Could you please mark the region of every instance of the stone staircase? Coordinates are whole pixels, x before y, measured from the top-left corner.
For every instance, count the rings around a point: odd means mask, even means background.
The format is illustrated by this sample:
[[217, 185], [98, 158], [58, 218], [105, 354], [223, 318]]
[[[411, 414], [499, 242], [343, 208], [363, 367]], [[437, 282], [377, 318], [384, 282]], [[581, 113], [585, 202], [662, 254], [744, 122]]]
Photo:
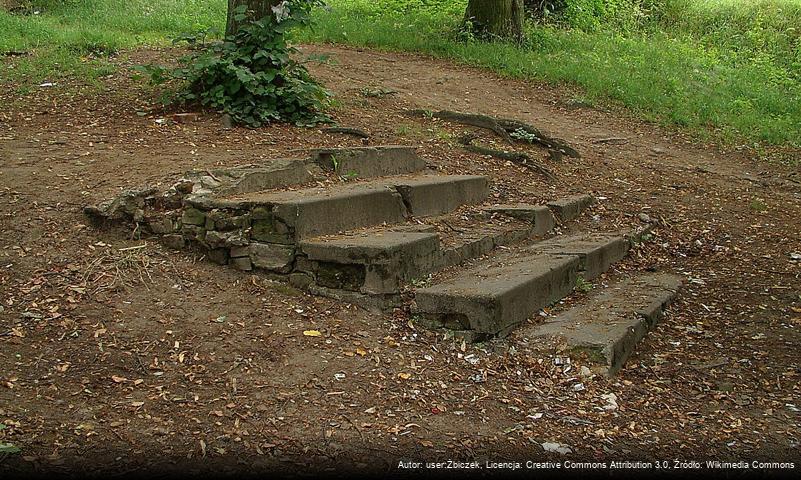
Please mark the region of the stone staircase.
[[[383, 309], [400, 305], [411, 296], [412, 315], [421, 324], [474, 342], [507, 335], [537, 312], [571, 294], [580, 278], [593, 280], [626, 255], [631, 242], [626, 233], [584, 233], [554, 236], [555, 227], [573, 222], [594, 200], [588, 195], [561, 198], [544, 205], [514, 204], [500, 205], [489, 202], [489, 179], [485, 176], [432, 174], [410, 147], [385, 147], [315, 150], [308, 159], [275, 161], [266, 166], [251, 165], [224, 170], [190, 172], [162, 194], [152, 189], [124, 193], [116, 199], [85, 210], [93, 219], [134, 222], [170, 247], [201, 250], [212, 261], [246, 271], [257, 271], [287, 279], [293, 285], [314, 293]], [[608, 315], [595, 315], [596, 323], [620, 326], [606, 330], [608, 335], [627, 338], [602, 344], [599, 357], [613, 373], [654, 321], [633, 322], [617, 318], [627, 312], [642, 316], [645, 307], [630, 302], [631, 295], [598, 298], [583, 307], [587, 312], [607, 311]], [[529, 326], [521, 332], [525, 341], [561, 339], [576, 348], [593, 347], [574, 333], [584, 313], [575, 313], [530, 332]], [[668, 300], [659, 296], [661, 309], [678, 290], [677, 283], [664, 278], [661, 293], [670, 292]], [[629, 282], [626, 289], [641, 288], [647, 283]], [[639, 334], [625, 334], [630, 326]], [[605, 304], [624, 305], [610, 310]]]

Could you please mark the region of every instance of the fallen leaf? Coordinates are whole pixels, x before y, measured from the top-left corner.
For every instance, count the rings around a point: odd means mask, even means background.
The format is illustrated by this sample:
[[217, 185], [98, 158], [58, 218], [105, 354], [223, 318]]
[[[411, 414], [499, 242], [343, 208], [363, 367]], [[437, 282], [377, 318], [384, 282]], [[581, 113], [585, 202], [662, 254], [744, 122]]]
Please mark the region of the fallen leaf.
[[410, 378], [411, 378], [411, 374], [403, 372], [401, 373], [399, 373], [398, 376], [403, 379], [406, 380]]
[[111, 376], [112, 380], [116, 383], [123, 383], [128, 381], [128, 379], [124, 377], [116, 376]]
[[320, 337], [322, 335], [320, 331], [316, 330], [306, 330], [302, 332], [304, 336], [316, 337]]

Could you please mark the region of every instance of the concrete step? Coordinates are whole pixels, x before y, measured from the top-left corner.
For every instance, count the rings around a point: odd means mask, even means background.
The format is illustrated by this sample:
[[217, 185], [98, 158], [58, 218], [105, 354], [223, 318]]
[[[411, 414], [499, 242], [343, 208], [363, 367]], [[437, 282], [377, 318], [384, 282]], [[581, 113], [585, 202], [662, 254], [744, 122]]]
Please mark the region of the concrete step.
[[529, 252], [544, 253], [579, 257], [579, 271], [586, 280], [592, 280], [604, 272], [614, 263], [625, 257], [630, 246], [628, 239], [623, 234], [579, 234], [554, 237], [545, 241], [536, 243], [524, 250]]
[[643, 274], [616, 283], [593, 295], [582, 303], [538, 325], [525, 326], [519, 333], [518, 338], [522, 341], [551, 351], [555, 344], [564, 343], [575, 353], [586, 353], [590, 360], [599, 363], [608, 375], [613, 375], [619, 371], [638, 343], [656, 324], [661, 318], [665, 309], [675, 297], [681, 285], [680, 277], [667, 274]]
[[386, 146], [314, 149], [311, 153], [312, 161], [324, 170], [331, 171], [346, 177], [363, 179], [396, 175], [419, 172], [426, 168], [425, 161], [416, 154], [414, 147], [390, 145]]
[[626, 254], [629, 244], [621, 235], [585, 234], [553, 238], [522, 249], [519, 253], [499, 255], [436, 285], [415, 291], [415, 313], [430, 327], [452, 330], [472, 341], [495, 336], [503, 336], [538, 310], [561, 299], [572, 291], [580, 274], [587, 279], [595, 278]]
[[565, 222], [573, 220], [579, 216], [584, 210], [594, 203], [595, 199], [591, 195], [585, 194], [580, 194], [561, 198], [548, 203], [548, 206], [554, 213], [560, 221]]
[[464, 272], [452, 279], [427, 288], [419, 289], [415, 292], [415, 303], [413, 311], [424, 324], [432, 328], [441, 328], [472, 335], [468, 339], [474, 341], [493, 336], [506, 334], [536, 311], [562, 298], [572, 291], [576, 283], [579, 261], [578, 257], [543, 254], [501, 258]]
[[393, 181], [392, 184], [402, 197], [409, 214], [416, 217], [426, 217], [444, 214], [452, 211], [463, 205], [474, 205], [483, 202], [489, 194], [489, 181], [487, 177], [470, 175], [426, 175]]
[[530, 222], [533, 227], [533, 234], [538, 236], [544, 235], [552, 230], [555, 225], [555, 217], [551, 209], [546, 206], [539, 205], [523, 204], [512, 204], [496, 205], [486, 208], [488, 212], [501, 214], [525, 221]]
[[327, 179], [324, 172], [331, 172], [353, 179], [364, 179], [421, 172], [426, 168], [425, 161], [416, 154], [412, 146], [388, 146], [332, 148], [311, 150], [309, 158], [297, 159], [272, 159], [262, 163], [207, 170], [199, 170], [188, 172], [185, 176], [185, 181], [191, 182], [192, 195], [212, 195], [216, 197], [245, 194], [303, 184]]
[[[463, 212], [425, 219], [428, 223], [421, 224], [411, 223], [386, 227], [376, 227], [339, 235], [316, 237], [301, 242], [299, 254], [305, 255], [305, 270], [318, 280], [316, 285], [330, 288], [357, 287], [359, 292], [367, 294], [398, 294], [403, 285], [424, 279], [431, 273], [445, 267], [460, 263], [464, 260], [484, 255], [496, 248], [524, 240], [530, 236], [532, 228], [528, 222], [505, 218], [493, 218], [480, 210], [476, 212]], [[326, 274], [325, 270], [333, 270], [338, 268], [353, 274], [338, 277]]]
[[300, 249], [306, 256], [306, 262], [301, 262], [301, 266], [306, 265], [306, 273], [310, 274], [317, 286], [336, 289], [352, 290], [367, 294], [389, 294], [398, 292], [402, 284], [424, 275], [435, 267], [441, 254], [438, 234], [429, 232], [410, 232], [386, 231], [371, 231], [328, 237], [317, 238], [301, 242]]
[[323, 187], [277, 192], [260, 192], [208, 201], [193, 206], [206, 210], [215, 208], [234, 209], [259, 209], [267, 212], [278, 230], [286, 230], [297, 240], [316, 236], [333, 234], [365, 227], [384, 224], [397, 224], [405, 221], [406, 216], [425, 216], [446, 213], [462, 205], [480, 203], [488, 194], [488, 178], [483, 176], [453, 175], [417, 175], [389, 177], [369, 182], [337, 184], [331, 187]]

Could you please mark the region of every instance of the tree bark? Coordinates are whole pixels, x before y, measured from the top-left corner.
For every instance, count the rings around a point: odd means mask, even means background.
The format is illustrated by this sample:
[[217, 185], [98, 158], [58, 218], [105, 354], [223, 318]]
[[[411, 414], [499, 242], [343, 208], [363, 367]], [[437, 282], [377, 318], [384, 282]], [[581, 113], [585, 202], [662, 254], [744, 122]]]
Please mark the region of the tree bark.
[[[241, 25], [251, 19], [260, 19], [267, 15], [272, 15], [271, 7], [276, 6], [282, 2], [282, 0], [228, 0], [228, 10], [225, 35], [228, 36], [235, 34]], [[248, 19], [241, 21], [237, 21], [235, 17], [235, 9], [242, 5], [246, 6]]]
[[519, 42], [523, 39], [523, 21], [524, 17], [523, 0], [469, 0], [465, 15], [465, 24], [471, 28], [473, 33], [480, 37], [489, 38], [493, 37], [507, 39], [512, 39]]

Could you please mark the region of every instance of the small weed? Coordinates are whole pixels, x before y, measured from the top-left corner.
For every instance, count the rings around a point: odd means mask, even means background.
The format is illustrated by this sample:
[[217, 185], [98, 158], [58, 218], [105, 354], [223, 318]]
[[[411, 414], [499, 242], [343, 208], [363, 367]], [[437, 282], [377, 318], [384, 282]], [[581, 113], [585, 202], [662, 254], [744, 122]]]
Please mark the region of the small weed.
[[767, 211], [768, 209], [767, 205], [760, 200], [758, 199], [753, 199], [750, 203], [749, 207], [753, 211], [760, 213]]
[[640, 235], [633, 235], [632, 238], [632, 243], [635, 245], [646, 243], [650, 241], [654, 238], [653, 234], [649, 232], [645, 232]]
[[593, 286], [592, 283], [588, 282], [583, 276], [578, 276], [576, 280], [576, 289], [581, 292], [586, 293], [592, 290]]
[[351, 171], [341, 177], [344, 181], [350, 181], [358, 179], [359, 175], [357, 171]]
[[524, 141], [528, 143], [534, 143], [540, 140], [538, 136], [525, 130], [521, 128], [510, 133], [510, 136], [513, 138]]
[[446, 130], [436, 127], [435, 126], [432, 130], [435, 138], [444, 141], [448, 143], [452, 143], [455, 137], [452, 133]]
[[404, 136], [415, 135], [419, 136], [423, 133], [423, 129], [416, 125], [412, 125], [404, 124], [396, 127], [395, 133], [400, 136]]
[[334, 172], [337, 172], [339, 169], [340, 163], [336, 157], [336, 156], [332, 154], [330, 158], [331, 158], [332, 167]]
[[588, 347], [575, 347], [571, 349], [571, 356], [580, 357], [585, 356], [591, 362], [599, 364], [606, 364], [607, 360], [603, 354], [599, 349]]

